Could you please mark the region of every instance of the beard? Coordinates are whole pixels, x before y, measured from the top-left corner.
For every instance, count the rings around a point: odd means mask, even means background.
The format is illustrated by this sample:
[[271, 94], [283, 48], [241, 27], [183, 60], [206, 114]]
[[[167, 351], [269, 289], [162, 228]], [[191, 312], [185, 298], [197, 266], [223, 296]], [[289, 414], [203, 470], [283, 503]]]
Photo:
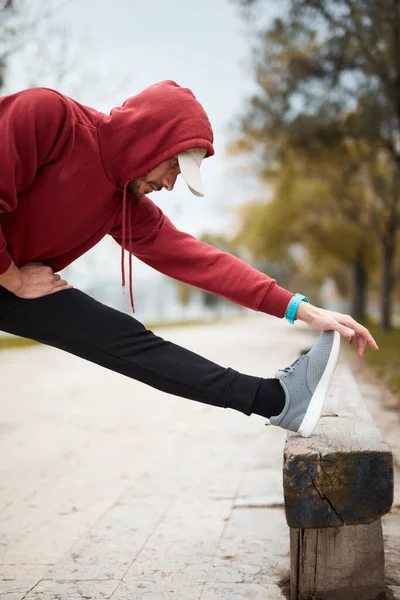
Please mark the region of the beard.
[[140, 186], [143, 181], [143, 179], [139, 179], [135, 180], [129, 184], [127, 189], [129, 194], [130, 194], [137, 198], [142, 196], [145, 195], [138, 190], [140, 190]]
[[[143, 178], [132, 181], [128, 186], [128, 192], [136, 198], [145, 196], [147, 193], [151, 193], [153, 191], [161, 191], [163, 188], [163, 186], [155, 181], [148, 181]], [[145, 192], [140, 192], [140, 188], [143, 183], [149, 185], [151, 189]]]

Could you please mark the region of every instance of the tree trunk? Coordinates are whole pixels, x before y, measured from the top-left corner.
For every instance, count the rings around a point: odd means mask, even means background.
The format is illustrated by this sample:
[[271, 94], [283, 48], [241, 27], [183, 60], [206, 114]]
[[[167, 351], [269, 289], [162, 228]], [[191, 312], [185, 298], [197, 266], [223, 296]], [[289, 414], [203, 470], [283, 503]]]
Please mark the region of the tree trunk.
[[392, 327], [392, 301], [391, 297], [393, 285], [393, 268], [395, 245], [395, 241], [394, 236], [388, 235], [383, 244], [383, 252], [382, 257], [383, 261], [382, 266], [381, 301], [381, 317], [380, 326], [383, 331], [389, 331]]
[[365, 323], [366, 313], [366, 296], [368, 276], [364, 261], [359, 258], [352, 266], [353, 289], [352, 290], [352, 315], [354, 319], [361, 323]]

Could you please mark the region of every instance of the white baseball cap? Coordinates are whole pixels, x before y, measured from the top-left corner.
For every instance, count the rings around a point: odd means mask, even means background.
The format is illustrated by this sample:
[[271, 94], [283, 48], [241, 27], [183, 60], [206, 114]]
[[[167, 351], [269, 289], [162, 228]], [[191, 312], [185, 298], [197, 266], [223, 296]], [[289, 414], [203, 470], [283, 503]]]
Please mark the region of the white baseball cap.
[[202, 148], [196, 148], [179, 153], [177, 156], [181, 173], [191, 192], [198, 197], [204, 197], [204, 190], [200, 170], [201, 163], [207, 152], [207, 150]]

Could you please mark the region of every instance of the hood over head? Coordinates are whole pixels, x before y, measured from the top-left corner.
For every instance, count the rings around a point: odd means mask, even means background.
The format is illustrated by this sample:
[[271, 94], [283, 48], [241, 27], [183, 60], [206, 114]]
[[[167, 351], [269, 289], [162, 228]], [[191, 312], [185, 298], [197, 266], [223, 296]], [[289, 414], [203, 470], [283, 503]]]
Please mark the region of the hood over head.
[[206, 152], [205, 157], [214, 155], [213, 134], [208, 117], [201, 105], [190, 90], [168, 80], [151, 86], [125, 101], [122, 106], [112, 109], [109, 116], [99, 112], [98, 133], [103, 166], [108, 177], [116, 186], [123, 189], [122, 206], [122, 234], [121, 263], [122, 285], [125, 290], [125, 258], [126, 240], [128, 240], [129, 260], [129, 286], [132, 309], [134, 310], [134, 303], [132, 283], [132, 244], [131, 218], [132, 202], [127, 202], [127, 189], [129, 183], [144, 176], [162, 163], [185, 151], [202, 147]]
[[130, 182], [142, 177], [165, 161], [186, 150], [203, 147], [207, 152], [206, 157], [214, 154], [212, 129], [208, 117], [201, 105], [190, 90], [168, 80], [151, 86], [125, 101], [122, 106], [111, 109], [110, 115], [100, 114], [98, 128], [103, 164], [107, 175], [116, 186], [123, 188], [128, 181]]

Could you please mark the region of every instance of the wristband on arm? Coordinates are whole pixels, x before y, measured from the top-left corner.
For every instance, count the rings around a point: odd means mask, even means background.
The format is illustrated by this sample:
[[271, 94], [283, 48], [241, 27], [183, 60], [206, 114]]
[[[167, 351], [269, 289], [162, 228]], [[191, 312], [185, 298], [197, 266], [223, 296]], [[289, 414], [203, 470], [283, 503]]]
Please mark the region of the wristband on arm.
[[296, 314], [299, 306], [302, 301], [309, 302], [308, 298], [302, 294], [296, 293], [292, 298], [287, 308], [286, 312], [285, 317], [289, 322], [289, 323], [293, 324], [296, 319]]

